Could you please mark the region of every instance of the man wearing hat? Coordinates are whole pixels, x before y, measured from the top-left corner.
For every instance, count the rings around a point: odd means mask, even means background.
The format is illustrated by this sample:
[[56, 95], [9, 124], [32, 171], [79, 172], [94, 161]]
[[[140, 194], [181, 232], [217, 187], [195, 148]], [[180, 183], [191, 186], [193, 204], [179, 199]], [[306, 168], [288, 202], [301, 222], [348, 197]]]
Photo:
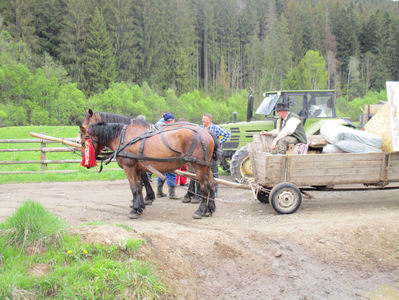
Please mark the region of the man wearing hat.
[[276, 129], [268, 132], [267, 131], [263, 131], [259, 134], [264, 135], [269, 135], [274, 137], [271, 147], [273, 154], [285, 154], [288, 148], [289, 144], [307, 143], [307, 139], [305, 131], [301, 120], [299, 116], [294, 113], [289, 111], [289, 109], [287, 105], [283, 103], [278, 103], [276, 106], [277, 115], [279, 116], [277, 123]]

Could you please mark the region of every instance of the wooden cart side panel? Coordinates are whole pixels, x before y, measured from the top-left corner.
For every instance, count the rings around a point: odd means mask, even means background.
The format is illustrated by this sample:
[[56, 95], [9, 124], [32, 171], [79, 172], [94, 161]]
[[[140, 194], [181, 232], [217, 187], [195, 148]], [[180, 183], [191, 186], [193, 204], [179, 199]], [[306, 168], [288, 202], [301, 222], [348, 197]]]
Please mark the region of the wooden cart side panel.
[[[383, 181], [383, 177], [385, 165], [386, 153], [362, 153], [358, 154], [350, 153], [331, 154], [285, 155], [271, 155], [267, 153], [256, 151], [251, 158], [256, 165], [256, 182], [265, 186], [273, 186], [281, 182], [290, 182], [298, 186], [317, 185], [330, 185], [360, 183], [379, 183]], [[399, 154], [396, 154], [391, 157], [388, 175], [388, 181], [399, 181]]]
[[252, 161], [256, 166], [256, 170], [255, 179], [257, 183], [267, 186], [272, 186], [281, 182], [284, 181], [284, 175], [286, 156], [282, 155], [271, 155], [270, 153], [260, 152], [253, 152], [253, 156], [251, 157]]
[[395, 152], [390, 154], [390, 159], [388, 169], [388, 181], [391, 182], [399, 182], [399, 152]]
[[331, 185], [340, 184], [363, 183], [377, 183], [381, 181], [381, 177], [384, 164], [385, 153], [363, 153], [359, 154], [348, 153], [344, 154], [303, 155], [291, 155], [288, 159], [288, 174], [287, 181], [291, 182], [297, 185]]

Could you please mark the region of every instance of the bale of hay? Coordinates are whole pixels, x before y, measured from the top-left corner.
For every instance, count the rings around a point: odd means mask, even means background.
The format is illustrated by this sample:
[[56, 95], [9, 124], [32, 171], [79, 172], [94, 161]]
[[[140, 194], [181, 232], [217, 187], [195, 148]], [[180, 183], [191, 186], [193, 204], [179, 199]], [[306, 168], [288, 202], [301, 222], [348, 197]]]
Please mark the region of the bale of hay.
[[393, 145], [392, 130], [391, 123], [390, 110], [387, 102], [366, 124], [364, 128], [366, 132], [381, 136], [382, 138], [382, 145], [381, 149], [385, 152], [393, 152]]

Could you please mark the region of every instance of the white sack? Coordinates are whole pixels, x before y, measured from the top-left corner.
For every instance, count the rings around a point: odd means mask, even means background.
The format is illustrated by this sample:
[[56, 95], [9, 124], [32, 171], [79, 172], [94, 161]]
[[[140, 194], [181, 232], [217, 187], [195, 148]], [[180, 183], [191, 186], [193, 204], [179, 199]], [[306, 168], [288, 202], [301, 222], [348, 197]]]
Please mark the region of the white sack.
[[335, 144], [335, 146], [345, 152], [352, 153], [357, 153], [376, 152], [382, 152], [381, 148], [376, 148], [372, 146], [354, 141], [348, 140], [341, 140]]
[[345, 152], [336, 146], [332, 144], [327, 144], [327, 145], [323, 147], [323, 151], [321, 152], [326, 153], [343, 153]]
[[[340, 141], [350, 141], [358, 143], [365, 146], [365, 151], [361, 152], [370, 152], [366, 146], [369, 146], [376, 149], [381, 149], [382, 143], [382, 139], [381, 137], [371, 133], [359, 130], [356, 130], [336, 123], [331, 121], [327, 121], [323, 123], [320, 129], [320, 135], [330, 143], [336, 145]], [[355, 153], [358, 153], [357, 147], [358, 145], [354, 145]], [[379, 153], [382, 150], [378, 150]]]

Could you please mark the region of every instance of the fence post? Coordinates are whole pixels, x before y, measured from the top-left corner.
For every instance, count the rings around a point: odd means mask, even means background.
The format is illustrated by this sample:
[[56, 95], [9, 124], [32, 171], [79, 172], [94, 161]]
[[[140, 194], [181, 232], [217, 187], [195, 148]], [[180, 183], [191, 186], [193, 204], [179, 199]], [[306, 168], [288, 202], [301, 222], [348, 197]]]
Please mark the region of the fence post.
[[[42, 138], [41, 147], [41, 153], [40, 158], [42, 162], [42, 171], [46, 171], [47, 164], [43, 162], [45, 161], [43, 160], [46, 160], [46, 151], [45, 153], [44, 148], [46, 147], [46, 143]], [[44, 134], [43, 132], [42, 134]]]

